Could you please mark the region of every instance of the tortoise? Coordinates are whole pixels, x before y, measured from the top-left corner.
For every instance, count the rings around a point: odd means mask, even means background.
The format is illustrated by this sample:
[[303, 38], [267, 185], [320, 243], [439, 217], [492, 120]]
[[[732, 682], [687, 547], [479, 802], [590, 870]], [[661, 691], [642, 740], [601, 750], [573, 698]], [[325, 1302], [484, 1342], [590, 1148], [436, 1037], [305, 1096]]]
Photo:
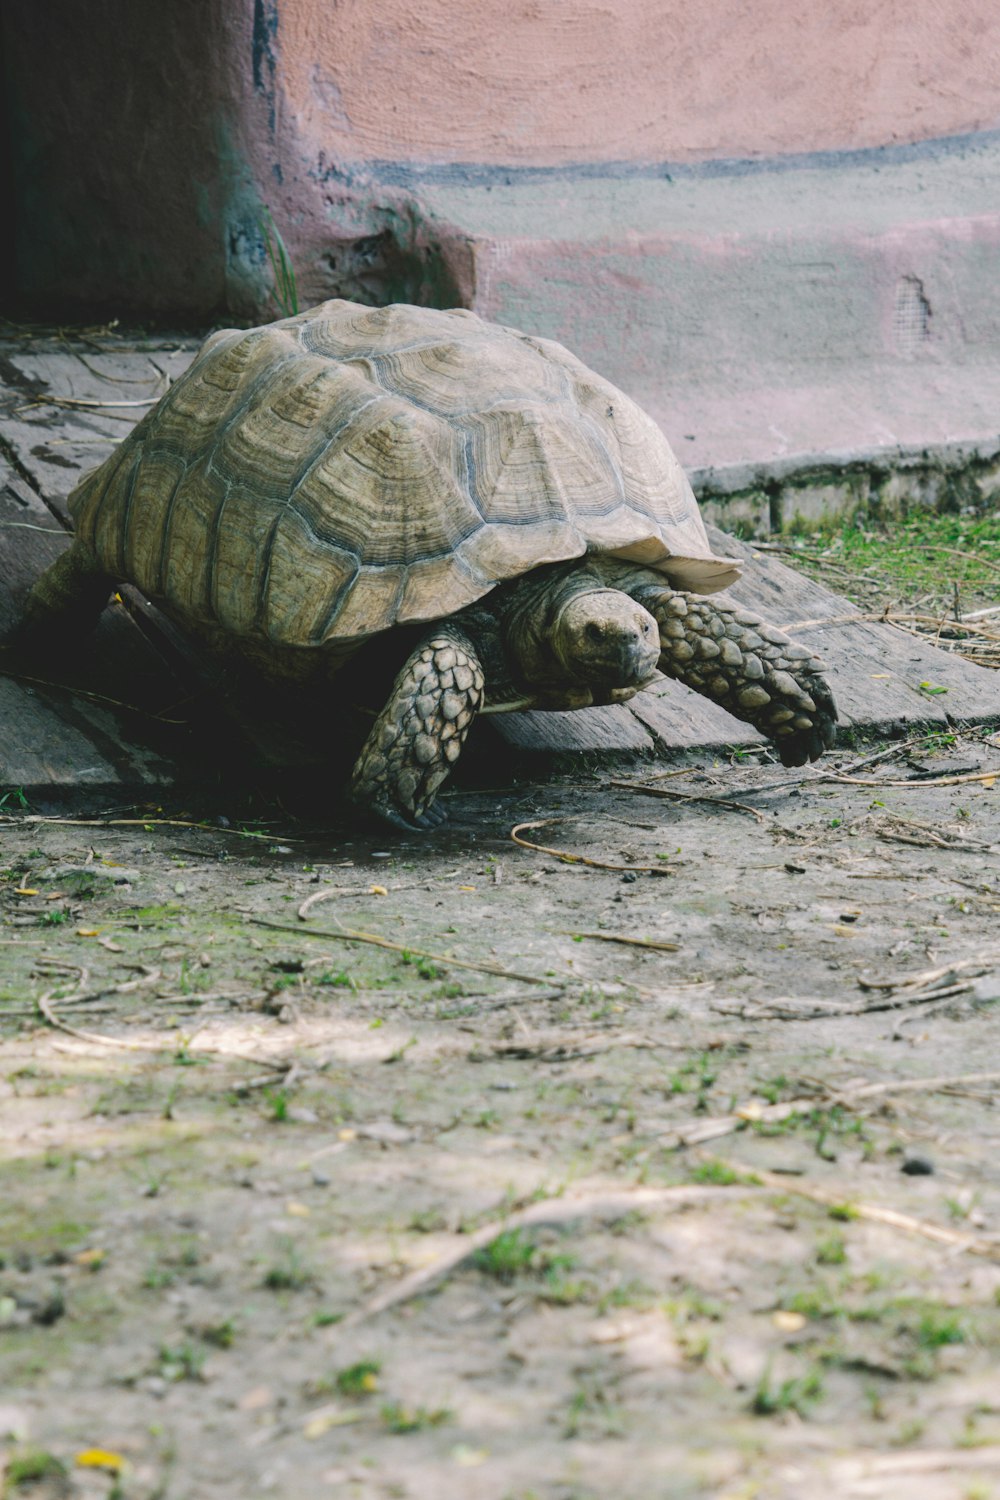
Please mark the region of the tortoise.
[[190, 367], [104, 464], [82, 481], [69, 500], [76, 538], [29, 595], [22, 637], [62, 642], [95, 623], [114, 585], [130, 581], [196, 638], [339, 703], [335, 673], [376, 636], [398, 652], [399, 671], [353, 769], [351, 796], [405, 829], [432, 827], [445, 815], [434, 801], [481, 709], [566, 709], [627, 701], [661, 672], [694, 688], [770, 736], [786, 766], [816, 759], [833, 743], [837, 710], [817, 660], [732, 600], [712, 596], [739, 577], [739, 562], [713, 555], [692, 489], [660, 429], [633, 401], [555, 342], [484, 321], [471, 312], [400, 305], [372, 308], [336, 299], [267, 326], [211, 334]]

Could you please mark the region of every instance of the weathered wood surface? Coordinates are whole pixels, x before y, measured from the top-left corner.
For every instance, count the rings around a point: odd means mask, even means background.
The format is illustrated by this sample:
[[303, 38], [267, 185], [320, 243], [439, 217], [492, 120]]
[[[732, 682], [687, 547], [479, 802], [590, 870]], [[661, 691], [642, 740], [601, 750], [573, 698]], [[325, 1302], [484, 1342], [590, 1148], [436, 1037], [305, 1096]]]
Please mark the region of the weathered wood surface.
[[[157, 614], [132, 594], [107, 611], [97, 639], [74, 665], [70, 646], [56, 686], [18, 678], [5, 658], [0, 683], [0, 789], [18, 785], [38, 791], [94, 787], [134, 791], [215, 777], [223, 757], [242, 754], [244, 764], [299, 765], [309, 753], [279, 725], [258, 723], [232, 703], [219, 715], [225, 684]], [[15, 620], [27, 588], [63, 545], [66, 498], [82, 474], [103, 460], [191, 360], [195, 343], [155, 341], [137, 348], [99, 338], [72, 345], [65, 340], [13, 341], [0, 349], [0, 631]], [[871, 733], [917, 724], [945, 727], [949, 721], [980, 723], [1000, 717], [1000, 676], [926, 644], [893, 626], [865, 621], [849, 602], [747, 544], [713, 531], [714, 548], [745, 558], [745, 577], [732, 593], [771, 622], [782, 626], [824, 658], [844, 724]], [[681, 685], [662, 680], [625, 706], [560, 714], [493, 715], [492, 729], [518, 751], [622, 753], [744, 747], [764, 742], [757, 732]], [[928, 695], [921, 683], [948, 690]]]
[[194, 347], [179, 347], [164, 341], [163, 346], [135, 352], [102, 352], [98, 347], [72, 347], [63, 340], [48, 340], [0, 346], [0, 419], [4, 449], [56, 514], [65, 517], [64, 501], [83, 473], [100, 464], [192, 360]]

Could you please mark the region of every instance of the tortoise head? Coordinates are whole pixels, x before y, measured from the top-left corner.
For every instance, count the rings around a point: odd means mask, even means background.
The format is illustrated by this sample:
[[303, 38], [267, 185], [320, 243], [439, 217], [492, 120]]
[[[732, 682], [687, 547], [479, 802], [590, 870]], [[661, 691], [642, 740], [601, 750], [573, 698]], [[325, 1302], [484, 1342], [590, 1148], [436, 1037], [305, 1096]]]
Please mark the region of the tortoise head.
[[[553, 617], [549, 632], [549, 647], [566, 681], [585, 683], [594, 690], [594, 702], [612, 701], [608, 694], [624, 697], [644, 686], [655, 674], [660, 654], [659, 628], [652, 615], [626, 593], [614, 589], [600, 588], [574, 594]], [[614, 690], [629, 690], [620, 694]]]

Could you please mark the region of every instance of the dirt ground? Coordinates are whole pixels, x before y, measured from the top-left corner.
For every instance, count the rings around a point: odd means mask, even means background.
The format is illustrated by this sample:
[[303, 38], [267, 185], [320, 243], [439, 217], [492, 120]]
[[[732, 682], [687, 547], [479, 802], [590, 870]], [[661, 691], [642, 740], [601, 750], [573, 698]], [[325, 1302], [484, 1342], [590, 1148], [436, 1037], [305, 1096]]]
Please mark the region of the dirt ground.
[[354, 824], [243, 824], [234, 808], [104, 809], [104, 820], [52, 822], [6, 798], [0, 825], [0, 1431], [10, 1496], [179, 1500], [417, 1497], [421, 1500], [806, 1499], [817, 1495], [1000, 1498], [1000, 1126], [1000, 882], [1000, 736], [980, 730], [828, 755], [819, 768], [788, 772], [757, 755], [624, 776], [669, 794], [658, 798], [599, 777], [449, 793], [445, 828], [413, 837]]

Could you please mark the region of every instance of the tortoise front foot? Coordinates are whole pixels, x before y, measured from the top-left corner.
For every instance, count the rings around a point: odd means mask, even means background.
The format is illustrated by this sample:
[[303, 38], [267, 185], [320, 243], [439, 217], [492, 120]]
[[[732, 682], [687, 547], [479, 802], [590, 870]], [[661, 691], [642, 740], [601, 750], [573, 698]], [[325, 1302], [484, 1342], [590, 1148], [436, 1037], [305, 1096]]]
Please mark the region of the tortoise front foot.
[[395, 680], [389, 700], [377, 719], [354, 768], [351, 784], [351, 800], [395, 826], [410, 831], [425, 831], [441, 824], [447, 815], [434, 799], [457, 759], [484, 697], [483, 670], [469, 640], [458, 630], [443, 629], [434, 633], [415, 650]]
[[835, 743], [837, 714], [834, 698], [817, 659], [806, 649], [730, 600], [662, 590], [652, 600], [643, 593], [643, 601], [659, 622], [662, 648], [660, 669], [722, 705], [736, 717], [750, 723], [772, 740], [784, 766], [798, 766], [817, 759]]

